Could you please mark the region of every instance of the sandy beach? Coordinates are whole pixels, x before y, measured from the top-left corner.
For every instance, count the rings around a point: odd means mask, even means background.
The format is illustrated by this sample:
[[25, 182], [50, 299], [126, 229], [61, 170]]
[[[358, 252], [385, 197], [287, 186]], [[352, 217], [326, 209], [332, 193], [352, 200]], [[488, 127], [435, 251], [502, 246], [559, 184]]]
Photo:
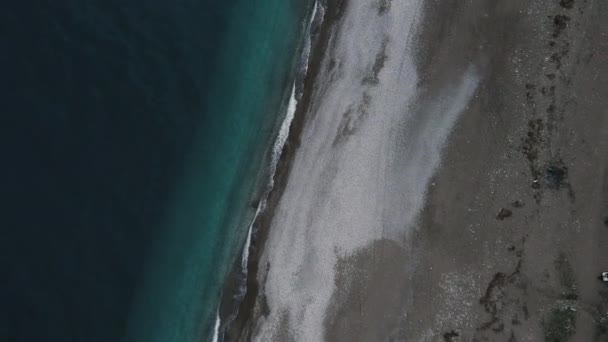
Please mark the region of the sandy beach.
[[608, 288], [596, 277], [608, 268], [608, 253], [601, 249], [608, 243], [607, 157], [608, 149], [608, 3], [599, 0], [471, 1], [406, 0], [328, 1], [321, 30], [316, 34], [304, 89], [279, 166], [266, 211], [258, 218], [248, 267], [247, 292], [235, 320], [223, 327], [226, 341], [608, 341]]

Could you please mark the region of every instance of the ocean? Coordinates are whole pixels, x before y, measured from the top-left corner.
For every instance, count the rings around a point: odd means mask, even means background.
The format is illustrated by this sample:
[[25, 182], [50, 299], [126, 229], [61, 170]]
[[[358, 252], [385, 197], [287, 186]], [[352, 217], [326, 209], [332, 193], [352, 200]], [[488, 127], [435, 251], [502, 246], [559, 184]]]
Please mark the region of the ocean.
[[260, 191], [270, 170], [267, 165], [273, 144], [286, 111], [301, 50], [302, 35], [312, 3], [298, 0], [230, 0], [219, 2], [199, 0], [129, 2], [108, 0], [87, 2], [66, 0], [5, 3], [2, 15], [0, 64], [2, 68], [2, 191], [4, 198], [0, 244], [3, 275], [0, 287], [0, 341], [111, 341], [173, 342], [211, 340], [224, 277], [241, 254]]

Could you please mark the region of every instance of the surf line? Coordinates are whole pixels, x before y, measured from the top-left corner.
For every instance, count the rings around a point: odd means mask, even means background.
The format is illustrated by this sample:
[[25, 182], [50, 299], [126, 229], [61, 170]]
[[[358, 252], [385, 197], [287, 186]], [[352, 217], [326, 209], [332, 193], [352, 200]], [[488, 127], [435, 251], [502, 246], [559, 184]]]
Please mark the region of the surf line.
[[[245, 279], [247, 275], [247, 265], [249, 257], [249, 251], [251, 244], [251, 239], [254, 225], [259, 214], [265, 210], [268, 196], [274, 187], [274, 179], [278, 163], [285, 144], [289, 136], [290, 127], [295, 115], [299, 97], [296, 93], [296, 89], [297, 81], [294, 81], [285, 117], [282, 123], [277, 137], [273, 146], [269, 170], [269, 182], [264, 192], [263, 197], [258, 206], [255, 214], [249, 226], [246, 241], [243, 250], [241, 261], [241, 265]], [[313, 7], [312, 14], [309, 20], [306, 30], [306, 42], [301, 56], [303, 68], [304, 68], [302, 77], [305, 77], [308, 70], [309, 59], [312, 42], [312, 36], [311, 29], [318, 13], [321, 17], [319, 19], [321, 23], [323, 20], [325, 9], [315, 1]]]
[[[268, 183], [264, 191], [253, 218], [249, 226], [246, 240], [243, 249], [241, 259], [241, 265], [242, 281], [244, 288], [240, 296], [244, 296], [247, 290], [245, 285], [247, 281], [248, 265], [252, 236], [254, 232], [254, 225], [259, 215], [266, 209], [267, 199], [274, 186], [274, 180], [278, 163], [285, 144], [289, 136], [290, 128], [296, 112], [299, 97], [296, 93], [296, 87], [298, 82], [297, 77], [293, 83], [285, 117], [281, 124], [277, 137], [273, 145], [268, 175], [269, 174]], [[308, 69], [309, 59], [312, 42], [312, 26], [319, 14], [319, 25], [323, 22], [325, 11], [324, 6], [315, 0], [311, 16], [305, 31], [306, 41], [300, 59], [304, 70], [300, 69], [302, 79], [305, 79]], [[223, 342], [220, 312], [220, 309], [218, 305], [214, 327], [212, 342]]]
[[269, 183], [265, 192], [262, 200], [258, 206], [255, 214], [249, 227], [246, 241], [243, 250], [241, 262], [241, 266], [245, 275], [247, 274], [247, 266], [249, 255], [249, 251], [251, 243], [251, 238], [254, 224], [259, 214], [265, 209], [268, 195], [274, 186], [274, 177], [280, 156], [289, 135], [290, 127], [294, 117], [298, 101], [295, 98], [295, 83], [294, 81], [289, 101], [285, 118], [282, 123], [276, 140], [272, 150], [272, 154], [269, 173], [270, 174]]
[[219, 305], [218, 308], [216, 312], [216, 318], [214, 327], [214, 331], [212, 339], [212, 342], [218, 342], [219, 340], [220, 321], [219, 310]]
[[[298, 102], [295, 97], [295, 82], [294, 82], [285, 118], [282, 123], [276, 140], [273, 146], [270, 165], [270, 175], [269, 182], [264, 192], [262, 199], [257, 208], [254, 216], [249, 226], [246, 240], [242, 251], [241, 264], [242, 284], [240, 288], [238, 296], [242, 298], [245, 296], [247, 290], [246, 285], [248, 273], [248, 265], [252, 236], [255, 223], [259, 214], [265, 210], [268, 196], [274, 186], [274, 177], [279, 159], [283, 148], [289, 135], [289, 130], [295, 114], [296, 107]], [[220, 342], [224, 339], [219, 339], [221, 320], [218, 309], [212, 342]]]

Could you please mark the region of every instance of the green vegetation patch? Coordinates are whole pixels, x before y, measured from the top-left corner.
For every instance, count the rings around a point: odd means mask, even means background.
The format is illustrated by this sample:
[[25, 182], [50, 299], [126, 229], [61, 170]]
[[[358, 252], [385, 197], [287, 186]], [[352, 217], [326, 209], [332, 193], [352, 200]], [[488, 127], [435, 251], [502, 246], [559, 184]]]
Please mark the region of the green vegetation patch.
[[575, 275], [572, 267], [569, 261], [564, 253], [559, 253], [555, 261], [555, 268], [557, 272], [559, 278], [560, 284], [563, 287], [564, 291], [562, 294], [562, 299], [571, 300], [578, 300], [578, 292]]
[[600, 314], [596, 321], [596, 337], [598, 338], [604, 336], [608, 336], [608, 316], [606, 315], [602, 315]]
[[596, 325], [596, 341], [603, 337], [608, 337], [608, 290], [600, 290], [599, 294], [600, 296], [600, 301], [596, 307], [596, 311], [594, 316], [594, 320]]
[[572, 305], [565, 304], [553, 309], [546, 317], [543, 324], [546, 342], [565, 342], [576, 332], [576, 310]]

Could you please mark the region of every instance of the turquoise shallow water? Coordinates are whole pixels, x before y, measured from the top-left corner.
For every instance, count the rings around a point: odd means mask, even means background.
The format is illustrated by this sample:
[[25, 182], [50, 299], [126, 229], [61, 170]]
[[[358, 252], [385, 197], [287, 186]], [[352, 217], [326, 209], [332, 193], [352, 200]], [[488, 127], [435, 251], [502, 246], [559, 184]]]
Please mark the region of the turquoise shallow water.
[[207, 340], [214, 321], [222, 282], [231, 262], [239, 258], [252, 210], [252, 195], [280, 117], [280, 110], [291, 89], [291, 74], [303, 20], [310, 4], [300, 0], [179, 0], [171, 1], [69, 0], [59, 1], [35, 0], [27, 2], [11, 1], [3, 3], [0, 99], [4, 107], [0, 135], [3, 162], [0, 173], [3, 201], [0, 240], [2, 279], [0, 283], [0, 342], [140, 342], [174, 342]]
[[185, 158], [183, 174], [176, 186], [164, 222], [165, 227], [157, 236], [147, 263], [146, 272], [130, 314], [126, 341], [173, 341], [177, 342], [197, 340], [200, 335], [209, 336], [214, 321], [223, 279], [235, 257], [240, 257], [240, 247], [245, 237], [248, 222], [243, 219], [251, 216], [251, 194], [255, 189], [260, 170], [264, 169], [264, 155], [272, 141], [277, 125], [277, 121], [291, 88], [292, 70], [297, 57], [296, 53], [308, 5], [304, 2], [279, 0], [253, 1], [242, 0], [235, 2], [227, 17], [229, 21], [218, 49], [214, 72], [210, 76], [213, 86], [205, 95], [207, 107], [205, 126], [196, 128], [193, 147]]

